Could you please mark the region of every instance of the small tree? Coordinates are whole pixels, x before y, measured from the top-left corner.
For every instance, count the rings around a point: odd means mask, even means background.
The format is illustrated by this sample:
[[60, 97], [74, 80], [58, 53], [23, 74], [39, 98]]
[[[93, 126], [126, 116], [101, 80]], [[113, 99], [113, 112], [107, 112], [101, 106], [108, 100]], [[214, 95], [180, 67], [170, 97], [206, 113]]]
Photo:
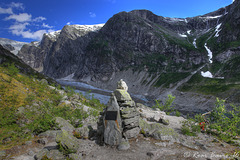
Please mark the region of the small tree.
[[172, 107], [173, 101], [175, 100], [175, 96], [173, 96], [170, 94], [169, 93], [167, 100], [166, 98], [165, 104], [160, 104], [160, 100], [155, 100], [156, 103], [154, 107], [153, 105], [154, 108], [158, 108], [162, 111], [164, 111], [168, 114], [169, 114], [174, 111], [174, 107]]

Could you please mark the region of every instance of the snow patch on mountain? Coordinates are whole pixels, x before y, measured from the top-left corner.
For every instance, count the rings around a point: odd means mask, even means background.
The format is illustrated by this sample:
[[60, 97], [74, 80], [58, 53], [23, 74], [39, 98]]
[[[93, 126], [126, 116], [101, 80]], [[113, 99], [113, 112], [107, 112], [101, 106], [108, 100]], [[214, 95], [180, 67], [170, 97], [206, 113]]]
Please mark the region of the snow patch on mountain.
[[179, 36], [183, 37], [187, 37], [187, 35], [183, 34], [179, 34]]
[[219, 35], [220, 30], [221, 32], [220, 26], [221, 28], [222, 23], [221, 23], [217, 25], [215, 31], [216, 33], [214, 37], [218, 37]]
[[94, 25], [71, 25], [74, 27], [79, 30], [91, 31], [95, 32], [93, 31], [97, 31], [101, 29], [105, 24], [98, 24]]
[[196, 37], [193, 42], [194, 47], [197, 48], [196, 41]]
[[19, 50], [21, 49], [23, 45], [28, 44], [27, 42], [21, 42], [8, 39], [4, 38], [0, 38], [0, 44], [5, 48], [14, 54], [17, 55]]
[[215, 16], [211, 16], [201, 17], [199, 18], [206, 19], [214, 19], [222, 17], [224, 15], [219, 15]]
[[207, 47], [207, 43], [206, 42], [204, 46], [208, 53], [209, 61], [211, 64], [212, 62], [212, 51]]
[[213, 78], [213, 76], [211, 72], [210, 71], [206, 71], [206, 72], [201, 71], [201, 75], [204, 77], [209, 78]]
[[50, 39], [54, 40], [58, 39], [57, 38], [60, 34], [61, 30], [59, 30], [57, 31], [51, 32], [46, 34]]

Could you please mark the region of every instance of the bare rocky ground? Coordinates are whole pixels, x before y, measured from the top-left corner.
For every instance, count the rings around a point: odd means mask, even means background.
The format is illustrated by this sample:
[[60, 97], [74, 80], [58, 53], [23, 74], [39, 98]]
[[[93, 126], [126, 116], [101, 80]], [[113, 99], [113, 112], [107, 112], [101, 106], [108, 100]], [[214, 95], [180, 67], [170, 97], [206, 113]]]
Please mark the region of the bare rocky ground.
[[[91, 160], [105, 160], [109, 159], [122, 160], [137, 160], [142, 159], [151, 160], [149, 159], [155, 160], [159, 159], [174, 160], [172, 159], [179, 160], [185, 159], [190, 160], [196, 160], [194, 159], [203, 160], [210, 159], [212, 160], [227, 159], [226, 154], [229, 154], [233, 156], [235, 151], [238, 148], [222, 142], [213, 142], [215, 138], [205, 134], [200, 133], [197, 137], [185, 137], [185, 142], [179, 143], [172, 143], [167, 141], [155, 140], [152, 138], [146, 138], [142, 135], [140, 135], [136, 138], [129, 141], [131, 146], [128, 150], [124, 151], [120, 151], [115, 147], [105, 146], [101, 146], [90, 140], [83, 140], [82, 144], [85, 148], [85, 153], [82, 154], [82, 159]], [[53, 150], [57, 149], [57, 144], [53, 138], [45, 138], [46, 144], [40, 144], [37, 139], [28, 142], [24, 145], [18, 146], [11, 149], [6, 152], [6, 154], [10, 154], [15, 156], [10, 157], [6, 157], [6, 159], [25, 160], [33, 160], [36, 153], [45, 148], [49, 150]], [[195, 144], [191, 143], [195, 141]], [[236, 158], [237, 156], [235, 152]]]
[[[183, 160], [181, 159], [193, 160], [197, 159], [198, 160], [213, 160], [228, 159], [227, 155], [240, 159], [240, 156], [235, 152], [240, 150], [240, 147], [234, 146], [221, 141], [214, 137], [205, 133], [199, 133], [196, 137], [183, 135], [180, 130], [181, 126], [181, 121], [185, 119], [181, 117], [169, 116], [164, 114], [164, 112], [158, 111], [154, 111], [151, 109], [140, 107], [138, 108], [142, 110], [142, 115], [145, 115], [145, 118], [152, 117], [155, 119], [159, 119], [160, 117], [164, 116], [164, 119], [169, 121], [169, 125], [167, 125], [168, 128], [172, 128], [178, 134], [177, 138], [173, 139], [161, 140], [157, 140], [151, 137], [146, 137], [142, 134], [139, 134], [137, 138], [129, 139], [130, 148], [122, 151], [118, 150], [116, 146], [112, 147], [107, 145], [100, 145], [95, 142], [97, 142], [95, 138], [85, 139], [78, 139], [78, 143], [80, 143], [78, 154], [79, 155], [78, 159], [93, 160], [107, 160], [111, 159], [118, 160], [137, 160], [141, 159], [146, 160]], [[7, 150], [5, 154], [10, 156], [5, 157], [5, 159], [24, 160], [31, 160], [38, 159], [36, 155], [40, 153], [43, 149], [47, 149], [49, 152], [49, 156], [54, 160], [67, 159], [59, 152], [59, 148], [56, 142], [56, 134], [61, 132], [61, 130], [56, 131], [48, 131], [41, 134], [33, 140], [27, 142], [23, 145], [15, 147], [9, 150]], [[72, 127], [68, 127], [69, 123], [61, 127], [66, 130]], [[155, 122], [146, 121], [150, 124]], [[167, 126], [162, 124], [160, 125]]]

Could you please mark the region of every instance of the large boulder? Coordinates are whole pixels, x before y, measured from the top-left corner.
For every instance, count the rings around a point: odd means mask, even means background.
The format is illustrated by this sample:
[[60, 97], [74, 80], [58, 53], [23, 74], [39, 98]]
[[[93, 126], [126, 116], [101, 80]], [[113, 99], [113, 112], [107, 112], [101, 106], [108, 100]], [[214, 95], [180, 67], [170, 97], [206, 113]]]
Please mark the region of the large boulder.
[[141, 118], [139, 120], [139, 124], [141, 131], [141, 133], [145, 136], [149, 137], [153, 137], [154, 139], [166, 141], [176, 142], [178, 141], [179, 135], [171, 128], [165, 126], [159, 123], [154, 123], [152, 122], [150, 123], [145, 120]]
[[108, 106], [106, 110], [103, 118], [104, 126], [104, 142], [109, 145], [113, 146], [115, 145], [119, 145], [121, 141], [122, 137], [122, 123], [120, 115], [119, 105], [118, 104], [115, 96], [113, 94], [110, 98], [109, 103], [108, 101]]
[[55, 120], [59, 128], [61, 128], [61, 130], [64, 130], [70, 132], [68, 133], [72, 133], [75, 128], [67, 121], [64, 119], [60, 117], [56, 117]]
[[40, 151], [34, 156], [35, 160], [49, 159], [54, 160], [62, 160], [67, 158], [58, 150], [53, 150], [43, 149]]
[[56, 140], [56, 141], [60, 147], [60, 148], [64, 150], [64, 152], [69, 154], [70, 153], [76, 153], [79, 147], [79, 145], [80, 141], [75, 137], [71, 134], [70, 135], [67, 131], [63, 130], [62, 131], [61, 133], [57, 133]]

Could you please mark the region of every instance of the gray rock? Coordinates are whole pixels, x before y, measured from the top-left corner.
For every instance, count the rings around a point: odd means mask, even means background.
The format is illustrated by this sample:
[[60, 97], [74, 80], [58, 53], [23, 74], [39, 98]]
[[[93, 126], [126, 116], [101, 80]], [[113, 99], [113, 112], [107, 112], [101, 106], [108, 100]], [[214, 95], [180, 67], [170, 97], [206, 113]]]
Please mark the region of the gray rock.
[[199, 148], [191, 142], [185, 141], [179, 143], [181, 144], [181, 145], [190, 149], [197, 150], [199, 150]]
[[43, 79], [39, 81], [41, 82], [39, 83], [44, 84], [48, 84], [48, 81], [45, 79]]
[[58, 144], [59, 145], [68, 153], [76, 153], [79, 147], [79, 145], [80, 141], [72, 135], [70, 135], [67, 131], [63, 130], [62, 131], [62, 132], [57, 134], [56, 139], [56, 141]]
[[159, 122], [164, 124], [165, 125], [169, 125], [170, 124], [169, 120], [165, 119], [160, 119]]
[[114, 95], [112, 95], [108, 103], [108, 106], [106, 110], [105, 115], [103, 118], [104, 126], [104, 142], [107, 144], [111, 145], [111, 146], [120, 144], [122, 137], [122, 125], [121, 127], [122, 122], [120, 117], [120, 113], [119, 106], [116, 99]]
[[123, 119], [127, 119], [132, 118], [136, 116], [140, 116], [140, 113], [134, 108], [125, 107], [121, 107], [120, 112], [121, 110], [121, 116]]
[[50, 160], [50, 158], [53, 160], [61, 160], [66, 159], [62, 153], [58, 150], [50, 150], [47, 155], [47, 156]]
[[40, 151], [34, 156], [35, 160], [40, 160], [44, 157], [43, 156], [47, 155], [48, 152], [50, 152], [46, 149], [43, 149]]
[[72, 153], [73, 154], [69, 154], [68, 157], [73, 160], [82, 160], [83, 159], [82, 155], [80, 155]]
[[208, 152], [208, 149], [206, 145], [198, 141], [196, 141], [195, 144], [201, 148], [203, 150], [207, 150]]
[[139, 135], [140, 131], [140, 128], [138, 127], [134, 128], [133, 128], [129, 130], [125, 131], [124, 131], [123, 135], [127, 138], [130, 139], [131, 138], [135, 138]]
[[128, 150], [130, 147], [129, 141], [126, 139], [122, 139], [121, 143], [118, 145], [117, 149], [121, 151]]
[[34, 154], [36, 153], [32, 150], [29, 150], [27, 154], [27, 155], [32, 156], [36, 155]]
[[155, 139], [166, 141], [178, 141], [178, 139], [179, 135], [171, 128], [161, 125], [163, 124], [155, 123], [149, 123], [146, 121], [140, 118], [139, 123], [139, 125], [141, 129], [141, 133], [148, 137], [149, 136], [154, 138]]
[[54, 160], [64, 160], [65, 158], [63, 154], [58, 150], [50, 150], [50, 151], [46, 149], [43, 149], [40, 151], [34, 156], [35, 160], [40, 160], [44, 158], [46, 158]]
[[55, 139], [57, 134], [57, 133], [61, 133], [61, 130], [51, 130], [44, 132], [38, 135], [40, 137], [51, 138]]
[[37, 142], [44, 145], [47, 144], [48, 141], [47, 138], [40, 138]]
[[[124, 119], [123, 124], [124, 124], [124, 128], [127, 127], [125, 128], [132, 128], [140, 126], [139, 125], [139, 120], [140, 116], [135, 116], [135, 117], [127, 119]], [[125, 126], [130, 126], [128, 127]]]
[[70, 132], [71, 134], [75, 128], [67, 121], [64, 119], [60, 117], [56, 117], [55, 120], [58, 125], [59, 129], [60, 127], [62, 131], [63, 130]]
[[75, 132], [81, 136], [81, 138], [88, 139], [90, 136], [90, 130], [88, 126], [83, 126], [83, 127], [75, 129]]
[[25, 110], [25, 108], [23, 107], [19, 107], [17, 110], [18, 115], [19, 114], [23, 114]]
[[132, 101], [132, 99], [127, 91], [123, 89], [117, 89], [114, 91], [114, 95], [115, 95], [118, 102], [123, 102]]

